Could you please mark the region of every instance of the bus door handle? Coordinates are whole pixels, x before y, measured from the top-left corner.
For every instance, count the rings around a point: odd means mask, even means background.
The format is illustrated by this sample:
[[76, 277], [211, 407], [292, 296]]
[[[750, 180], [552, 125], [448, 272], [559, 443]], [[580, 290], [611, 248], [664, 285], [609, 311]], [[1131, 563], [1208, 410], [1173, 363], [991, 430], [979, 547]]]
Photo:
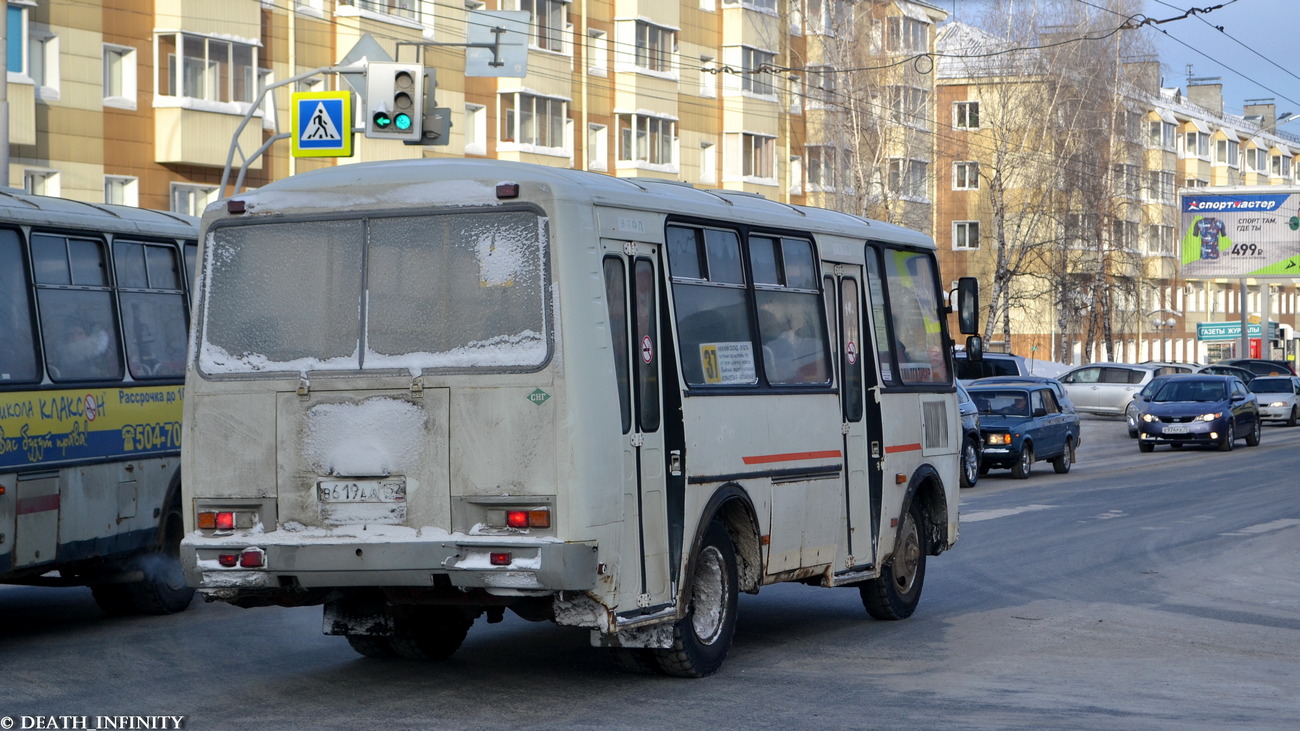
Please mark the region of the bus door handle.
[[671, 450], [669, 453], [668, 469], [671, 476], [677, 477], [682, 475], [683, 467], [683, 462], [681, 450]]

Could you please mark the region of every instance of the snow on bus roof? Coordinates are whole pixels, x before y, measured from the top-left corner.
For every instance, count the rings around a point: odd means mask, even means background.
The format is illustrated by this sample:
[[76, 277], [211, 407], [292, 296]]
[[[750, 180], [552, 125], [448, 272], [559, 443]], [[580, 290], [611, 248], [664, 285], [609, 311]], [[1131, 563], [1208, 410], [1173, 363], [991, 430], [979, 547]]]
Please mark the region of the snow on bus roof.
[[[928, 246], [930, 237], [910, 229], [841, 212], [780, 202], [744, 191], [699, 188], [673, 180], [615, 177], [598, 173], [509, 161], [444, 159], [378, 161], [343, 165], [301, 173], [235, 197], [244, 200], [248, 214], [267, 214], [427, 204], [446, 206], [485, 206], [512, 202], [498, 199], [495, 186], [504, 182], [519, 183], [521, 187], [546, 186], [545, 192], [560, 199], [712, 218], [758, 220], [777, 226], [835, 232], [858, 237], [884, 236]], [[224, 201], [209, 207], [209, 213], [223, 211]]]

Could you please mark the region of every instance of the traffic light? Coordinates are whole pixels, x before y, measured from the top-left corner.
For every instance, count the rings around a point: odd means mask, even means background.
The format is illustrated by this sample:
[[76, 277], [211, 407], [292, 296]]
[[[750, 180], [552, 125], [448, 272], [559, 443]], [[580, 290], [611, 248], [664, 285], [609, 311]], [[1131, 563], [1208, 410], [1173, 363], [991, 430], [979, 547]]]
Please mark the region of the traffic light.
[[418, 141], [423, 135], [422, 122], [424, 110], [424, 69], [421, 64], [382, 62], [370, 62], [367, 69], [367, 119], [365, 135], [370, 138]]

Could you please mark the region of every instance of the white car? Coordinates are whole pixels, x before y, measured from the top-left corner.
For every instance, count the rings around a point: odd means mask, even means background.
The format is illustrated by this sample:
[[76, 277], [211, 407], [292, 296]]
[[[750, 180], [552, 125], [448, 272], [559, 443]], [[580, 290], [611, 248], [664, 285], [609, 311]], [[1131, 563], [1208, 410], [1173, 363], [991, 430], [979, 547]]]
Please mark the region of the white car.
[[1075, 368], [1058, 377], [1079, 412], [1122, 415], [1137, 392], [1155, 376], [1192, 372], [1195, 367], [1189, 364], [1155, 363], [1132, 364], [1116, 363], [1096, 363]]
[[1288, 426], [1295, 426], [1300, 418], [1300, 404], [1296, 403], [1300, 395], [1300, 378], [1292, 376], [1259, 376], [1248, 383], [1248, 388], [1257, 395], [1261, 420], [1283, 421]]

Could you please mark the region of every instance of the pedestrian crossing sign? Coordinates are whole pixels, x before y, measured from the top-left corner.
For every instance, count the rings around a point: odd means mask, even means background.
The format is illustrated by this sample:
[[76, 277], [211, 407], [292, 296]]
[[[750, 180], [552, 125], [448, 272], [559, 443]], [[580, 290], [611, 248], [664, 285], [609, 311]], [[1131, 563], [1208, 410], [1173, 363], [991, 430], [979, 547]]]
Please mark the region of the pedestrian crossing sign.
[[351, 157], [353, 153], [352, 113], [352, 91], [343, 90], [324, 92], [297, 92], [292, 95], [292, 157]]

